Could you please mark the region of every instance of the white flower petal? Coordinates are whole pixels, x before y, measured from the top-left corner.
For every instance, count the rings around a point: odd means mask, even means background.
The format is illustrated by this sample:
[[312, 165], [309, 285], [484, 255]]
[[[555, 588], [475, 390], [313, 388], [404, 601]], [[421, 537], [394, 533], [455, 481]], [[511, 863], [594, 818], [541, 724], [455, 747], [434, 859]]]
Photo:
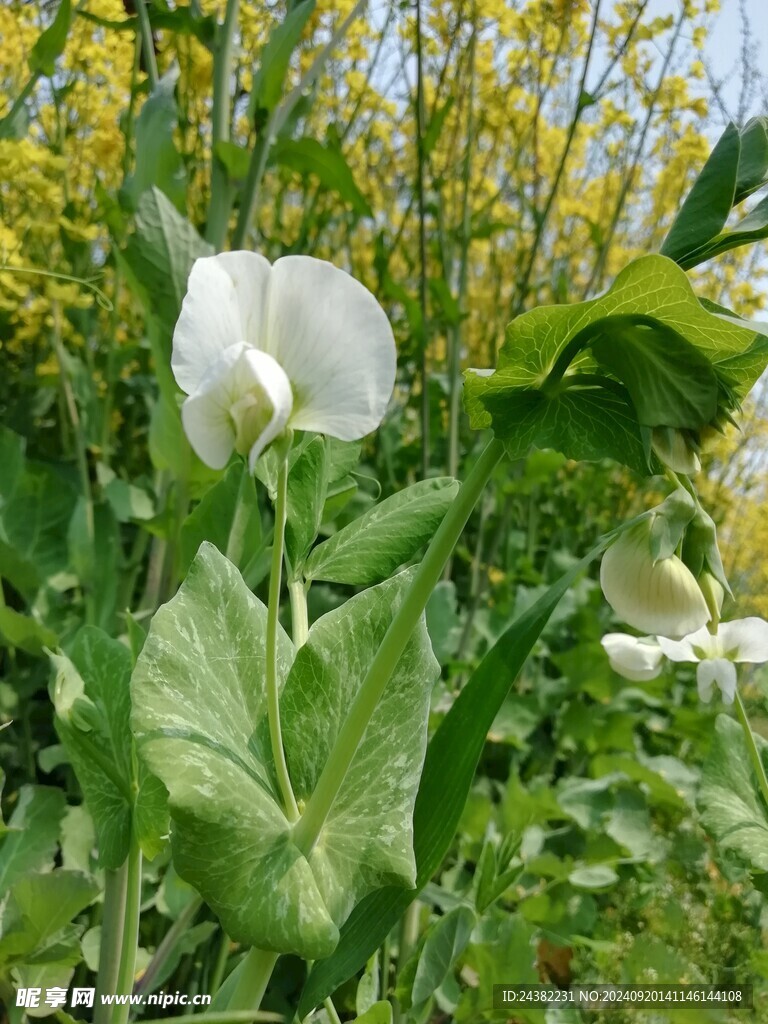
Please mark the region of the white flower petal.
[[650, 520], [644, 520], [618, 537], [603, 556], [600, 575], [601, 586], [606, 599], [618, 616], [638, 630], [679, 639], [697, 630], [710, 620], [710, 614], [698, 584], [690, 571], [681, 560], [674, 555], [654, 562], [651, 556], [649, 537]]
[[662, 650], [652, 637], [639, 638], [621, 633], [609, 633], [602, 638], [601, 643], [607, 653], [611, 667], [620, 675], [632, 681], [647, 681], [657, 677], [661, 670]]
[[722, 650], [730, 655], [734, 661], [739, 662], [759, 663], [768, 662], [768, 622], [758, 617], [750, 617], [720, 624], [718, 632]]
[[313, 430], [344, 440], [357, 439], [374, 430], [382, 420], [394, 385], [396, 366], [396, 350], [392, 330], [386, 315], [372, 294], [351, 276], [327, 262], [304, 256], [288, 256], [277, 260], [272, 269], [267, 328], [263, 347], [285, 370], [293, 388], [294, 408], [290, 425], [298, 429]]
[[673, 640], [661, 635], [656, 637], [666, 657], [675, 662], [689, 662], [694, 663], [702, 660], [702, 656], [713, 658], [718, 657], [720, 653], [720, 647], [717, 637], [712, 635], [706, 626], [704, 626], [680, 640]]
[[241, 337], [232, 339], [232, 342], [242, 339], [258, 349], [269, 351], [265, 336], [267, 320], [267, 308], [272, 279], [272, 267], [268, 260], [259, 254], [247, 251], [233, 251], [219, 254], [214, 258], [230, 277], [234, 287], [240, 319]]
[[736, 690], [736, 670], [733, 663], [723, 658], [702, 660], [697, 667], [697, 680], [698, 690], [702, 700], [707, 701], [711, 699], [714, 684], [716, 683], [721, 691], [724, 702], [732, 704]]
[[191, 394], [197, 390], [208, 372], [224, 350], [241, 341], [245, 341], [234, 283], [217, 256], [198, 259], [193, 266], [188, 283], [188, 288], [174, 332], [171, 364], [176, 381], [184, 392]]
[[292, 405], [291, 387], [286, 374], [271, 356], [242, 342], [226, 349], [211, 367], [197, 390], [185, 402], [181, 412], [184, 427], [193, 449], [205, 463], [216, 469], [223, 468], [235, 448], [248, 456], [251, 469], [264, 448], [282, 432], [290, 416]]

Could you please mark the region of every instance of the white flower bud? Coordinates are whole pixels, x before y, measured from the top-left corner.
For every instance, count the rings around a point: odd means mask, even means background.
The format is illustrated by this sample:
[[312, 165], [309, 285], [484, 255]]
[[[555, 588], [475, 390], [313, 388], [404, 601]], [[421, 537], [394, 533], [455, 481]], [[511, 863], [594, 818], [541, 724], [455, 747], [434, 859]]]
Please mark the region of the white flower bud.
[[710, 613], [703, 595], [692, 573], [676, 555], [654, 561], [650, 549], [650, 532], [652, 519], [648, 518], [622, 533], [606, 552], [602, 561], [600, 577], [601, 586], [607, 601], [621, 619], [641, 631], [678, 639], [699, 629], [710, 620]]

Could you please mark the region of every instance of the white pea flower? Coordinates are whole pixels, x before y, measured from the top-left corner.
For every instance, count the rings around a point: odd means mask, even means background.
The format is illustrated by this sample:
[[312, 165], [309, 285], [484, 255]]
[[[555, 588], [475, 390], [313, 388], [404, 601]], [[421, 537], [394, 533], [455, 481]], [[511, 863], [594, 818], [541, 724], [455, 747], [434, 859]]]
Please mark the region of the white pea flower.
[[396, 365], [395, 341], [387, 316], [372, 294], [359, 282], [330, 263], [305, 256], [286, 256], [271, 264], [262, 256], [249, 252], [229, 252], [195, 261], [173, 338], [172, 368], [179, 386], [188, 396], [182, 405], [182, 421], [192, 447], [203, 462], [215, 469], [223, 468], [234, 450], [249, 457], [251, 471], [263, 450], [288, 428], [315, 431], [343, 440], [355, 440], [374, 430], [382, 421], [394, 384]]
[[683, 637], [705, 625], [711, 618], [706, 602], [696, 579], [681, 559], [674, 555], [654, 560], [650, 550], [650, 520], [645, 520], [634, 527], [624, 531], [605, 553], [601, 564], [600, 581], [605, 598], [619, 617], [635, 628], [651, 634], [661, 634], [678, 639]]
[[657, 677], [661, 672], [663, 656], [661, 648], [654, 637], [648, 636], [640, 638], [622, 633], [610, 633], [603, 636], [601, 643], [608, 656], [610, 665], [618, 674], [631, 681], [648, 681]]
[[758, 617], [749, 617], [720, 624], [716, 634], [710, 634], [706, 628], [702, 628], [678, 641], [659, 636], [658, 642], [665, 656], [672, 661], [696, 663], [697, 686], [701, 699], [707, 701], [711, 700], [715, 684], [719, 687], [725, 702], [732, 703], [736, 690], [736, 672], [735, 663], [747, 663], [760, 664], [768, 661], [768, 622]]

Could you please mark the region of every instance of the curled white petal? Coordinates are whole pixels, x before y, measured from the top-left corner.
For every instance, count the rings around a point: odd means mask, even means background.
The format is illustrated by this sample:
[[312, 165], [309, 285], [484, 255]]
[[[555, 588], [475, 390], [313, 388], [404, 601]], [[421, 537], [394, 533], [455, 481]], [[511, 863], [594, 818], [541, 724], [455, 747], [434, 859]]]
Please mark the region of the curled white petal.
[[287, 256], [276, 261], [271, 271], [268, 319], [262, 347], [283, 367], [293, 387], [294, 407], [290, 425], [296, 429], [313, 430], [344, 440], [357, 439], [377, 428], [384, 416], [393, 389], [396, 369], [396, 351], [393, 333], [386, 314], [372, 294], [350, 275], [327, 262], [304, 256]]
[[188, 289], [182, 304], [182, 309], [174, 330], [171, 364], [176, 381], [185, 393], [191, 394], [199, 388], [210, 369], [225, 350], [235, 344], [246, 341], [241, 321], [239, 304], [233, 281], [220, 257], [216, 256], [199, 259], [194, 264], [188, 280]]
[[650, 553], [648, 520], [621, 534], [606, 552], [601, 563], [600, 582], [606, 599], [619, 617], [637, 629], [650, 633], [677, 639], [696, 631], [710, 620], [710, 614], [703, 596], [691, 572], [676, 555], [654, 562]]
[[702, 700], [709, 701], [712, 696], [714, 685], [717, 684], [726, 703], [732, 703], [736, 692], [736, 672], [735, 665], [730, 661], [724, 658], [702, 660], [697, 667], [697, 684], [699, 694]]
[[187, 398], [182, 408], [182, 420], [191, 445], [203, 462], [216, 469], [223, 468], [234, 450], [248, 455], [251, 469], [264, 448], [284, 430], [292, 409], [291, 387], [286, 374], [271, 356], [242, 342], [227, 348], [210, 368], [197, 390]]
[[647, 681], [657, 677], [661, 670], [662, 650], [653, 637], [638, 638], [624, 633], [610, 633], [603, 636], [601, 643], [607, 653], [611, 667], [620, 675], [632, 681]]
[[758, 617], [749, 617], [720, 624], [718, 635], [723, 652], [737, 662], [760, 663], [768, 662], [768, 622]]

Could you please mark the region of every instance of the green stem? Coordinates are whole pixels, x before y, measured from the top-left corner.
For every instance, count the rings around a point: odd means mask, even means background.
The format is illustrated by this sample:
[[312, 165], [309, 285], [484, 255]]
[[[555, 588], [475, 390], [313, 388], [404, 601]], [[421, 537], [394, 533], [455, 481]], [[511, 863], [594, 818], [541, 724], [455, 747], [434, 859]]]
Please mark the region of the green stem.
[[327, 1015], [331, 1024], [342, 1024], [341, 1020], [330, 997], [329, 997], [324, 1000], [323, 1004]]
[[147, 75], [151, 91], [154, 91], [159, 81], [159, 77], [149, 16], [147, 10], [147, 0], [138, 0], [136, 6], [143, 52], [145, 60]]
[[412, 634], [432, 592], [439, 581], [444, 567], [476, 503], [504, 450], [501, 440], [492, 439], [462, 486], [434, 536], [405, 596], [389, 627], [350, 709], [303, 815], [294, 827], [294, 843], [307, 857], [315, 844], [382, 694]]
[[211, 996], [215, 996], [221, 986], [225, 974], [227, 961], [229, 956], [231, 941], [227, 933], [222, 930], [220, 944], [209, 986], [209, 991]]
[[246, 537], [246, 531], [250, 520], [251, 510], [247, 501], [247, 491], [251, 484], [251, 479], [246, 466], [243, 471], [236, 501], [234, 514], [227, 541], [226, 557], [236, 565], [240, 565], [244, 553]]
[[735, 695], [735, 705], [737, 716], [742, 727], [747, 745], [747, 749], [766, 805], [768, 807], [768, 779], [746, 712], [738, 688]]
[[251, 155], [245, 184], [243, 190], [238, 217], [232, 240], [232, 246], [235, 250], [243, 248], [249, 231], [258, 202], [261, 184], [266, 167], [273, 129], [273, 118], [269, 117], [254, 145]]
[[[127, 995], [132, 994], [135, 977], [141, 902], [141, 889], [142, 855], [137, 840], [133, 837], [127, 863], [126, 902], [122, 933], [120, 962], [114, 991], [116, 994]], [[113, 1006], [112, 1024], [126, 1024], [130, 1011], [130, 1004]]]
[[222, 247], [226, 236], [232, 200], [232, 188], [225, 166], [216, 154], [217, 143], [229, 141], [231, 112], [230, 99], [230, 82], [234, 45], [234, 36], [239, 14], [239, 0], [228, 0], [224, 21], [220, 27], [214, 57], [212, 124], [212, 159], [210, 204], [206, 230], [206, 239], [219, 251]]
[[288, 463], [284, 456], [279, 471], [275, 504], [275, 520], [268, 605], [266, 649], [266, 683], [270, 739], [278, 783], [285, 811], [290, 821], [295, 822], [299, 817], [299, 812], [293, 792], [288, 771], [282, 739], [279, 706], [279, 685], [277, 669], [277, 647], [278, 615], [281, 586], [285, 523], [286, 524]]
[[254, 947], [248, 953], [245, 958], [238, 983], [230, 999], [228, 1007], [229, 1011], [235, 1010], [258, 1009], [262, 1000], [278, 957], [276, 953], [259, 949]]
[[292, 629], [292, 636], [295, 647], [300, 647], [306, 642], [308, 634], [308, 619], [306, 587], [301, 578], [289, 581], [288, 587], [291, 607]]
[[157, 948], [139, 983], [136, 987], [137, 994], [151, 991], [155, 983], [155, 979], [165, 966], [174, 952], [176, 945], [187, 930], [197, 914], [203, 902], [201, 897], [196, 896], [189, 902], [169, 929]]
[[94, 1024], [108, 1024], [112, 1011], [112, 1006], [102, 1004], [100, 996], [116, 992], [120, 962], [120, 956], [126, 906], [128, 860], [119, 869], [105, 871], [104, 910], [101, 927], [101, 936], [94, 1016]]

